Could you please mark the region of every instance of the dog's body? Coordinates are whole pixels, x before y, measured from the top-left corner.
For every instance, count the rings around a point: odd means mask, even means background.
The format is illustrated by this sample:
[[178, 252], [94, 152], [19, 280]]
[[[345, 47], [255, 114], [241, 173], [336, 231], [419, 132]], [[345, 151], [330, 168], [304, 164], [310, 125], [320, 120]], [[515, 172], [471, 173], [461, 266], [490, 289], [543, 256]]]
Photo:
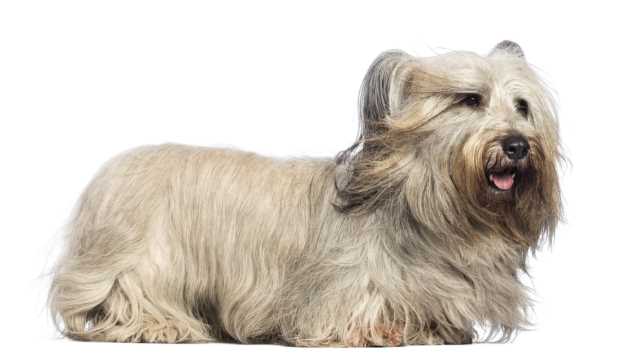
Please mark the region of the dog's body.
[[[474, 339], [474, 325], [483, 325], [504, 339], [526, 324], [527, 295], [518, 278], [528, 253], [544, 238], [551, 236], [561, 210], [556, 165], [559, 155], [556, 122], [547, 97], [514, 43], [502, 42], [487, 59], [466, 53], [448, 54], [444, 61], [414, 58], [400, 52], [384, 53], [371, 67], [363, 85], [361, 134], [355, 145], [334, 159], [277, 160], [239, 151], [171, 145], [143, 147], [114, 158], [91, 183], [81, 199], [68, 236], [68, 250], [57, 268], [51, 292], [53, 314], [61, 317], [68, 337], [89, 340], [158, 342], [190, 342], [233, 339], [242, 342], [280, 342], [299, 345], [376, 345], [466, 343]], [[481, 95], [479, 103], [467, 95]]]

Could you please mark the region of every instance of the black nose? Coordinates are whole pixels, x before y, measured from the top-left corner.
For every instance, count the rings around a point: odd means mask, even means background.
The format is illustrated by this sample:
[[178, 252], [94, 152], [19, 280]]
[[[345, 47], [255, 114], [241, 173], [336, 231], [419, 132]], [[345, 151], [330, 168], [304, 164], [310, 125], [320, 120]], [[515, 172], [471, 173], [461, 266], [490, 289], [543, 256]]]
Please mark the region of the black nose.
[[502, 141], [502, 147], [508, 158], [515, 160], [519, 160], [524, 158], [527, 156], [529, 149], [529, 145], [526, 139], [519, 135], [513, 135], [506, 138]]

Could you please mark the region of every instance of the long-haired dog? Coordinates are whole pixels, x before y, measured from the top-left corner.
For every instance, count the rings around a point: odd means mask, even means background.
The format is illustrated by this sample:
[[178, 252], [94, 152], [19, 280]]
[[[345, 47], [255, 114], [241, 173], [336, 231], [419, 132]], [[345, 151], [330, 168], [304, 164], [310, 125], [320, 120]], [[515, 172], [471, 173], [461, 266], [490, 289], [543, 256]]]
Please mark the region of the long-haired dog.
[[526, 270], [526, 256], [552, 236], [562, 210], [557, 169], [561, 158], [557, 123], [551, 97], [527, 63], [519, 45], [504, 40], [487, 57], [460, 51], [421, 59], [397, 50], [383, 53], [372, 64], [361, 87], [360, 131], [356, 143], [333, 159], [273, 159], [246, 152], [177, 145], [146, 146], [120, 155], [104, 166], [82, 195], [66, 236], [67, 249], [56, 268], [50, 294], [50, 307], [64, 334], [72, 339], [127, 342], [204, 342], [208, 341], [271, 342], [295, 345], [344, 345], [459, 344], [481, 339], [505, 340], [527, 325], [528, 293], [520, 278]]

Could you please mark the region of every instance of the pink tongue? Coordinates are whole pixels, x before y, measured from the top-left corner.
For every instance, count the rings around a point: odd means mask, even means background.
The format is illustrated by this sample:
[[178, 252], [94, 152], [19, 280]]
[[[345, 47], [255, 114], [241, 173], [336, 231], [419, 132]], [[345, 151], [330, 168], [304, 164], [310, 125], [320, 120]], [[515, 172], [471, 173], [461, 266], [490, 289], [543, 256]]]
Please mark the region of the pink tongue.
[[502, 190], [507, 190], [511, 189], [514, 183], [514, 179], [512, 175], [513, 174], [497, 175], [491, 174], [489, 179], [493, 182], [496, 187]]

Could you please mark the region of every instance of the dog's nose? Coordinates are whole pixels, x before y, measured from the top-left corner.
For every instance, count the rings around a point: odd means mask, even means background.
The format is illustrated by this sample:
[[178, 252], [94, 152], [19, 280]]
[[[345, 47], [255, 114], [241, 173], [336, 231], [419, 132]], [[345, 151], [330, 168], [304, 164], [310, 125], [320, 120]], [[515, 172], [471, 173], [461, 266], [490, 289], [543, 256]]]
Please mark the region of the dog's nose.
[[503, 140], [502, 145], [503, 151], [506, 153], [507, 157], [513, 160], [519, 160], [524, 158], [527, 156], [529, 149], [529, 145], [527, 141], [523, 136], [518, 135], [514, 135], [508, 137]]

